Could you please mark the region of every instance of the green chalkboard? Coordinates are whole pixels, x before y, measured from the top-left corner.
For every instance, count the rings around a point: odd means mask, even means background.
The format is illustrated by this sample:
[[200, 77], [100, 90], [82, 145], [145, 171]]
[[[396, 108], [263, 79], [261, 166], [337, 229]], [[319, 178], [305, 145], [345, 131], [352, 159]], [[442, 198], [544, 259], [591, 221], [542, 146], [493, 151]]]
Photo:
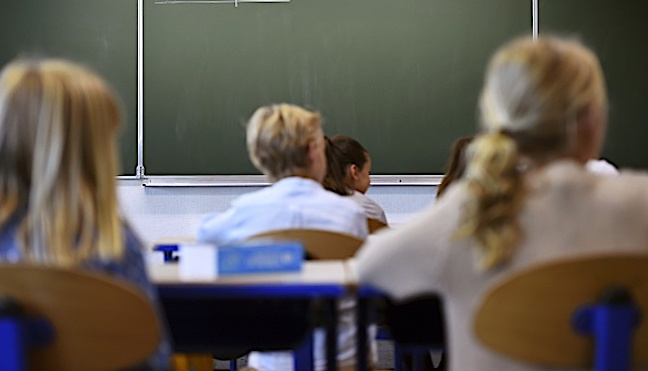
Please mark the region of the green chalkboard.
[[626, 0], [620, 1], [598, 0], [539, 0], [539, 16], [540, 34], [546, 33], [577, 36], [594, 50], [600, 58], [607, 82], [610, 105], [607, 141], [602, 155], [619, 166], [648, 169], [648, 101], [648, 23], [645, 18], [648, 13], [648, 2], [644, 0]]
[[531, 1], [522, 0], [294, 0], [288, 3], [198, 4], [156, 4], [154, 0], [144, 0], [144, 163], [147, 175], [259, 174], [249, 162], [245, 147], [243, 123], [259, 105], [288, 102], [319, 110], [325, 119], [325, 131], [327, 135], [344, 134], [358, 138], [372, 154], [374, 174], [438, 174], [443, 172], [451, 143], [456, 137], [474, 132], [476, 127], [476, 104], [485, 66], [493, 50], [508, 39], [531, 32]]
[[[243, 124], [257, 106], [288, 101], [320, 111], [325, 119], [325, 130], [328, 135], [345, 134], [358, 138], [372, 153], [375, 174], [437, 174], [443, 172], [450, 143], [458, 136], [476, 131], [476, 103], [486, 62], [495, 48], [515, 36], [531, 32], [531, 1], [522, 0], [296, 0], [286, 3], [198, 4], [161, 5], [152, 0], [144, 0], [144, 164], [148, 175], [241, 175], [258, 173], [247, 160]], [[123, 101], [126, 123], [121, 139], [122, 175], [134, 175], [137, 162], [137, 0], [25, 0], [4, 2], [0, 14], [0, 65], [20, 55], [51, 56], [68, 58], [89, 65], [113, 85]], [[648, 5], [645, 0], [539, 0], [540, 33], [576, 34], [600, 55], [610, 94], [610, 122], [604, 156], [622, 167], [648, 168], [648, 147], [643, 143], [648, 136], [648, 110], [644, 109], [648, 82], [648, 22], [643, 21]]]
[[125, 123], [120, 143], [122, 156], [121, 174], [134, 175], [137, 162], [137, 127], [136, 123], [137, 91], [137, 1], [133, 0], [12, 0], [3, 2], [0, 11], [0, 65], [4, 65], [18, 56], [55, 57], [70, 59], [88, 66], [106, 78], [120, 96], [123, 104]]

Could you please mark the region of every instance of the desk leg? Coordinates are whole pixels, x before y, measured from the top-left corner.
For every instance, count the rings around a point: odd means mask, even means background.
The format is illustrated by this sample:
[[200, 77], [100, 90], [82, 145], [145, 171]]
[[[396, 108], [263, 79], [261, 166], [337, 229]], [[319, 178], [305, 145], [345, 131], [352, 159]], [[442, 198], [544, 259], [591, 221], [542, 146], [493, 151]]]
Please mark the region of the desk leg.
[[313, 348], [313, 334], [311, 333], [300, 347], [294, 351], [294, 371], [311, 371], [314, 369]]
[[338, 321], [337, 314], [337, 299], [332, 299], [330, 300], [325, 300], [326, 324], [326, 349], [327, 371], [333, 371], [337, 370], [337, 325]]
[[[325, 348], [327, 371], [337, 371], [337, 313], [338, 307], [336, 298], [330, 298], [322, 301], [321, 309], [318, 311], [324, 320], [325, 340]], [[305, 342], [295, 352], [295, 371], [315, 370], [313, 351], [314, 340], [313, 342], [314, 331]]]
[[357, 341], [356, 352], [357, 362], [356, 369], [359, 371], [368, 371], [368, 341], [367, 334], [369, 317], [368, 313], [369, 309], [369, 298], [358, 297], [357, 304], [357, 332], [356, 337]]

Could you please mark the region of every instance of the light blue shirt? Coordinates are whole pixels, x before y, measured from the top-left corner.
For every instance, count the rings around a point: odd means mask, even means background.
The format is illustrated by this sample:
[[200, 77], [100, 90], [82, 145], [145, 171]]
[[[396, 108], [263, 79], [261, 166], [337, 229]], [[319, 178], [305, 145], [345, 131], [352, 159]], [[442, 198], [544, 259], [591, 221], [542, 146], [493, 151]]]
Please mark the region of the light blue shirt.
[[230, 209], [224, 213], [210, 215], [204, 218], [198, 230], [197, 237], [199, 241], [222, 245], [243, 240], [250, 236], [272, 230], [287, 229], [320, 229], [353, 235], [364, 239], [368, 233], [365, 212], [353, 201], [323, 189], [321, 184], [311, 179], [296, 177], [287, 177], [270, 186], [258, 191], [244, 195], [233, 201]]

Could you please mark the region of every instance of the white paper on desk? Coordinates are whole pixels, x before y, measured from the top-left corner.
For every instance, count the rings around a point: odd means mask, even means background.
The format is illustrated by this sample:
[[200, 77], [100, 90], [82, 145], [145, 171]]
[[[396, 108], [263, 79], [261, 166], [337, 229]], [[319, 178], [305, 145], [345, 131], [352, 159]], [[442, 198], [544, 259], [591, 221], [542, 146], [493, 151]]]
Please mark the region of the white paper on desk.
[[179, 246], [180, 257], [179, 262], [179, 273], [181, 278], [187, 280], [206, 280], [217, 278], [218, 254], [216, 246], [208, 244], [187, 244]]

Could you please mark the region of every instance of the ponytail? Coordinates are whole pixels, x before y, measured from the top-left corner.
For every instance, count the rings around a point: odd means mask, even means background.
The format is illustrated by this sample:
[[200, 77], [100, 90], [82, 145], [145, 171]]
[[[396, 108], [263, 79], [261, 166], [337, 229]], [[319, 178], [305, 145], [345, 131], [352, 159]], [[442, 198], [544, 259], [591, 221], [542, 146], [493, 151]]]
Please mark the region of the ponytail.
[[519, 156], [517, 146], [514, 140], [502, 131], [480, 135], [475, 139], [468, 152], [466, 172], [464, 176], [469, 190], [469, 198], [465, 206], [463, 218], [457, 232], [458, 237], [471, 237], [476, 240], [480, 255], [477, 265], [480, 269], [487, 270], [507, 261], [512, 255], [521, 238], [521, 231], [517, 218], [523, 197], [523, 189], [521, 175], [518, 169]]

